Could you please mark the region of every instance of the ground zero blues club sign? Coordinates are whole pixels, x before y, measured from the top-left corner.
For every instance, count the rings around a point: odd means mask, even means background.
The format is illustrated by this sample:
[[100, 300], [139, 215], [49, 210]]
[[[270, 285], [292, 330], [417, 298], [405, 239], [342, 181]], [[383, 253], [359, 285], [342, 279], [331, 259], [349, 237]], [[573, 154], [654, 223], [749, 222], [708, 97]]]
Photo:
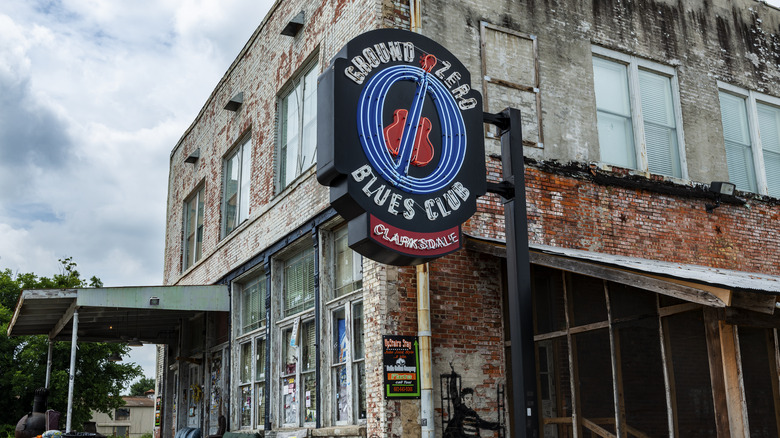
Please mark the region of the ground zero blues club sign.
[[349, 221], [349, 243], [352, 248], [371, 259], [395, 265], [414, 265], [453, 252], [461, 247], [461, 226], [476, 210], [476, 199], [485, 193], [485, 165], [482, 129], [483, 113], [481, 95], [470, 87], [470, 76], [467, 70], [451, 53], [435, 42], [418, 34], [400, 30], [382, 29], [362, 34], [349, 42], [334, 59], [318, 81], [318, 181], [331, 187], [331, 204], [341, 216]]

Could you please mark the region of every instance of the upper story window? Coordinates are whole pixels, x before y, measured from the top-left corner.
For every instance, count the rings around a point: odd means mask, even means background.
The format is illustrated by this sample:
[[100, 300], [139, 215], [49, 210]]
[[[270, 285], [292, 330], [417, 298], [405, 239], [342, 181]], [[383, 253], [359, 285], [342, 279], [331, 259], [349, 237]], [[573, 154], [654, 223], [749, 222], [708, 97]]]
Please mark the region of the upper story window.
[[738, 189], [780, 198], [780, 99], [725, 84], [719, 83], [720, 91], [719, 95], [725, 143], [726, 155], [730, 182], [735, 183]]
[[204, 188], [201, 188], [185, 202], [184, 209], [184, 228], [183, 271], [188, 268], [201, 258], [202, 254], [203, 229], [204, 217]]
[[242, 222], [249, 217], [249, 198], [251, 151], [251, 138], [247, 137], [225, 158], [223, 169], [223, 213], [222, 236], [226, 236], [236, 228]]
[[594, 83], [597, 108], [599, 142], [602, 162], [677, 178], [687, 178], [683, 145], [684, 145], [676, 74], [673, 68], [593, 46]]
[[306, 67], [303, 73], [293, 80], [291, 86], [281, 97], [279, 108], [279, 138], [278, 187], [280, 191], [286, 187], [296, 178], [316, 162], [316, 135], [317, 79], [318, 67], [315, 63]]

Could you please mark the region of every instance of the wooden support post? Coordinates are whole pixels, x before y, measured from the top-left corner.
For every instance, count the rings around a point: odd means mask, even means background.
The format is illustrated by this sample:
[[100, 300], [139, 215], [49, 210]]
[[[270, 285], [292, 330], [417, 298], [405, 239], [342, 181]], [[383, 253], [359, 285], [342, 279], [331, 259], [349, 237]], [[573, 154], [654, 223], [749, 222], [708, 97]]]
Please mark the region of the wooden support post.
[[660, 314], [661, 307], [657, 296], [657, 305], [659, 309], [659, 331], [664, 374], [667, 405], [668, 425], [670, 434], [670, 438], [675, 438], [679, 437], [679, 431], [677, 417], [677, 400], [675, 379], [669, 330], [667, 319]]

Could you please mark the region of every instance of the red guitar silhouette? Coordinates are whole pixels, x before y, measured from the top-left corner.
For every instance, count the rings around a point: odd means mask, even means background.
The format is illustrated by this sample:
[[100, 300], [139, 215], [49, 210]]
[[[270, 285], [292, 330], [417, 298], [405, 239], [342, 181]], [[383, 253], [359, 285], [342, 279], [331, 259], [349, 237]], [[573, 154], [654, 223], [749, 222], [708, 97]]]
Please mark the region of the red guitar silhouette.
[[[412, 113], [417, 115], [418, 120], [407, 120], [409, 111], [405, 109], [395, 109], [393, 116], [393, 122], [384, 129], [384, 138], [389, 152], [393, 157], [397, 157], [403, 148], [401, 146], [403, 140], [409, 143], [409, 134], [414, 133], [413, 147], [409, 161], [413, 166], [422, 167], [431, 162], [434, 157], [434, 148], [429, 138], [429, 134], [433, 126], [429, 118], [421, 116], [423, 101], [426, 93], [427, 83], [427, 76], [438, 61], [435, 56], [429, 54], [422, 58], [421, 63], [424, 73], [422, 79], [418, 84], [415, 99], [412, 105]], [[407, 138], [404, 137], [404, 131], [408, 128], [412, 128], [410, 133], [407, 133]], [[402, 161], [405, 154], [401, 154]]]

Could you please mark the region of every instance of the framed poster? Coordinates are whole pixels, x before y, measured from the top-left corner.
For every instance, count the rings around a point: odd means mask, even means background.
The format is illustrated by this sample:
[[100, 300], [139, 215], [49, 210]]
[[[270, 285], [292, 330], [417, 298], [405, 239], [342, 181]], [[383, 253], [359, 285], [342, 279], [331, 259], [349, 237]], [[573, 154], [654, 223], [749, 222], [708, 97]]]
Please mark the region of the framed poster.
[[414, 336], [383, 335], [383, 363], [385, 394], [386, 399], [410, 398], [419, 399], [420, 395], [418, 351], [418, 338]]

